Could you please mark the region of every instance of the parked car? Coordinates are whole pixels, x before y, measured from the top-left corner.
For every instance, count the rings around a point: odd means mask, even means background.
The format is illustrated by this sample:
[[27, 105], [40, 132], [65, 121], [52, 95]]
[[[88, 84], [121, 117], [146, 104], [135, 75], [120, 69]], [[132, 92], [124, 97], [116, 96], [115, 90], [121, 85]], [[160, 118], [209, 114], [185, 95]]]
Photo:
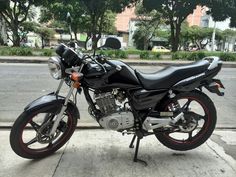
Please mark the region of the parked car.
[[152, 52], [172, 52], [170, 50], [165, 48], [166, 47], [160, 46], [155, 46], [152, 48]]

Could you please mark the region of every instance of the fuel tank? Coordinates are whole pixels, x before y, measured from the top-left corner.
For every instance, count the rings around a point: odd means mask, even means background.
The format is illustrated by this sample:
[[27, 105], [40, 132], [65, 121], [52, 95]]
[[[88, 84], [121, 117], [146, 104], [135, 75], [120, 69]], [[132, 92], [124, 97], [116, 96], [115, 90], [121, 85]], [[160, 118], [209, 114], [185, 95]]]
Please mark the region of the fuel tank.
[[[113, 64], [118, 65], [122, 67], [123, 68], [119, 71], [114, 72], [114, 68], [113, 68], [107, 64], [104, 64], [103, 67], [97, 64], [90, 65], [85, 68], [83, 81], [85, 85], [89, 87], [94, 89], [113, 88], [121, 88], [125, 89], [140, 88], [142, 87], [133, 69], [128, 65], [123, 62], [115, 60], [110, 60]], [[106, 71], [105, 73], [104, 69], [105, 67]]]

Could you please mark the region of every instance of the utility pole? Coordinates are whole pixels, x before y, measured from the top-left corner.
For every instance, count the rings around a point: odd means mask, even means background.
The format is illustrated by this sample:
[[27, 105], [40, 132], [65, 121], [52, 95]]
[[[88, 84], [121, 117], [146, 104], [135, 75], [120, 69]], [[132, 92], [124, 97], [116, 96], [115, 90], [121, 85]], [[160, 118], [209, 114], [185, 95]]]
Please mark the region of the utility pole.
[[211, 51], [215, 51], [215, 47], [214, 49], [215, 44], [216, 30], [216, 22], [214, 22], [214, 28], [212, 36], [212, 42]]

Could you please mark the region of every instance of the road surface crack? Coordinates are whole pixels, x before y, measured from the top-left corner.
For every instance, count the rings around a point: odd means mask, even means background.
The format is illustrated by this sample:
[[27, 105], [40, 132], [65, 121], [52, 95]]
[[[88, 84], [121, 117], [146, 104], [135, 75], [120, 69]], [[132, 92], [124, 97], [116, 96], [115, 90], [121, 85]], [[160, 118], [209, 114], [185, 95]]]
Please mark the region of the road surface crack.
[[219, 157], [228, 165], [230, 166], [232, 170], [236, 173], [236, 171], [234, 167], [229, 163], [228, 162], [227, 160], [226, 160], [214, 149], [206, 142], [206, 145]]
[[69, 144], [69, 141], [68, 141], [65, 146], [65, 148], [64, 148], [59, 160], [57, 164], [53, 173], [52, 177], [54, 177], [59, 166], [62, 160], [62, 158], [64, 154], [66, 149], [67, 149], [67, 145]]

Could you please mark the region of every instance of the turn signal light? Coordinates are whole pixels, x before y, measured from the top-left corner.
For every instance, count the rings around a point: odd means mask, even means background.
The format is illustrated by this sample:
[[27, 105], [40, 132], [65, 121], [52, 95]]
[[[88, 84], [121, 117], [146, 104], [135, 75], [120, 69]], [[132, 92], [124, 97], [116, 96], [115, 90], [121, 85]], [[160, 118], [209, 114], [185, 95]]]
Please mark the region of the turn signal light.
[[73, 72], [71, 75], [71, 80], [74, 81], [73, 86], [73, 87], [78, 89], [79, 87], [80, 89], [81, 83], [80, 82], [83, 76], [83, 74], [81, 73]]
[[71, 80], [77, 82], [81, 80], [83, 76], [83, 74], [81, 73], [73, 72], [71, 75]]

